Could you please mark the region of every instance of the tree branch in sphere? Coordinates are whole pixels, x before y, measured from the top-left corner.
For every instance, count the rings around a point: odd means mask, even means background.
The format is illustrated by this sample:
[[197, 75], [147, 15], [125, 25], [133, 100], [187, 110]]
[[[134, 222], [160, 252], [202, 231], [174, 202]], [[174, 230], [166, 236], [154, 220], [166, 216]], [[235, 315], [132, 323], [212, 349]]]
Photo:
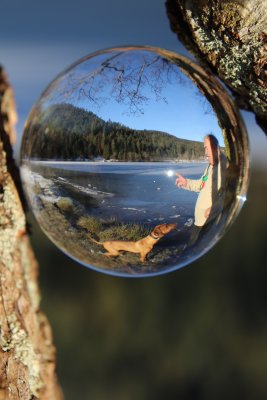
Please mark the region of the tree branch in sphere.
[[68, 71], [56, 87], [52, 84], [52, 90], [48, 89], [43, 97], [44, 101], [48, 101], [53, 94], [53, 102], [55, 102], [55, 92], [57, 102], [71, 102], [75, 103], [77, 100], [81, 103], [83, 98], [94, 108], [100, 110], [102, 105], [111, 100], [124, 106], [124, 110], [125, 114], [139, 115], [144, 113], [144, 108], [154, 95], [156, 101], [161, 101], [168, 102], [162, 93], [167, 84], [174, 80], [182, 83], [182, 79], [181, 75], [173, 63], [164, 58], [145, 50], [141, 51], [137, 51], [135, 56], [127, 54], [127, 51], [121, 51], [121, 49], [111, 49], [104, 59], [105, 53], [93, 56], [96, 58], [100, 56], [99, 66], [95, 68], [90, 68], [90, 63], [91, 59], [85, 60], [84, 63], [88, 62], [88, 68], [82, 64], [74, 67], [74, 71]]

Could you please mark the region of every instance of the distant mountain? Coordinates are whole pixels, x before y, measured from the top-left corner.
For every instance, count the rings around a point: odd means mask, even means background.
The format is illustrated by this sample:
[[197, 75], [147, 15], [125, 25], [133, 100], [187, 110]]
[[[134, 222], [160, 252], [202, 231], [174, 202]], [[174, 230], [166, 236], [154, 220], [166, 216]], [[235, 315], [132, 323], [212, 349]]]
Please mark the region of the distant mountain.
[[189, 140], [181, 139], [167, 133], [154, 130], [136, 130], [115, 122], [103, 120], [93, 113], [69, 104], [55, 104], [44, 110], [34, 109], [28, 124], [25, 129], [22, 147], [22, 152], [26, 157], [31, 158], [54, 160], [92, 160], [102, 158], [106, 160], [133, 161], [156, 161], [184, 159], [190, 160], [204, 158], [203, 143]]

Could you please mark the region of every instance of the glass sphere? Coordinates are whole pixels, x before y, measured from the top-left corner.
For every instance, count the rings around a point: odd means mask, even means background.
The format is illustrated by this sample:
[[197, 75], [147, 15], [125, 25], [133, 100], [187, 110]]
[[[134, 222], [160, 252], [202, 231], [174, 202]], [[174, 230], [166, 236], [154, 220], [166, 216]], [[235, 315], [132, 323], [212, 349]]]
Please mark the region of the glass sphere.
[[48, 87], [34, 106], [26, 122], [21, 146], [21, 175], [28, 200], [42, 229], [57, 246], [74, 259], [86, 266], [105, 273], [122, 276], [148, 276], [162, 274], [187, 265], [208, 251], [222, 237], [236, 217], [246, 197], [248, 178], [249, 151], [246, 130], [238, 112], [227, 92], [214, 76], [187, 58], [163, 49], [147, 47], [122, 47], [103, 50], [83, 58], [61, 73]]

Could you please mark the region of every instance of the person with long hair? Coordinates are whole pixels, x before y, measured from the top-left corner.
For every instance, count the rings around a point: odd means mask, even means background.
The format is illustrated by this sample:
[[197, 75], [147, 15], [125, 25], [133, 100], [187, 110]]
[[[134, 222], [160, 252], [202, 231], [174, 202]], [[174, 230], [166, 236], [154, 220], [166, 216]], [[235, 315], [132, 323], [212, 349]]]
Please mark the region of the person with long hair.
[[225, 175], [227, 160], [225, 156], [220, 149], [220, 147], [217, 139], [213, 134], [209, 134], [204, 137], [204, 145], [205, 155], [208, 161], [208, 165], [200, 179], [189, 179], [177, 172], [176, 184], [178, 188], [182, 188], [186, 190], [194, 191], [199, 193], [195, 207], [194, 218], [194, 232], [193, 236], [197, 237], [201, 229], [216, 218], [221, 212], [223, 208], [224, 199]]

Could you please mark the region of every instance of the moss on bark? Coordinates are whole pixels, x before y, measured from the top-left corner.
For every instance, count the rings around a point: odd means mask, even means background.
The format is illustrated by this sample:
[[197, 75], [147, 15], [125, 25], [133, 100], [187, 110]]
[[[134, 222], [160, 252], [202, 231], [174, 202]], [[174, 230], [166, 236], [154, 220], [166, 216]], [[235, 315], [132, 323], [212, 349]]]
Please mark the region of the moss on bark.
[[217, 74], [220, 78], [231, 90], [240, 108], [254, 112], [257, 121], [267, 135], [267, 4], [267, 0], [167, 0], [166, 5], [171, 27], [178, 37], [196, 57], [204, 67]]
[[26, 223], [24, 209], [22, 203], [22, 194], [18, 170], [15, 165], [12, 155], [11, 143], [15, 142], [15, 131], [16, 113], [13, 93], [3, 70], [0, 66], [0, 336], [0, 399], [11, 400], [15, 399], [26, 400], [34, 399], [51, 400], [57, 400], [62, 399], [62, 394], [57, 382], [55, 372], [55, 349], [52, 342], [52, 335], [48, 321], [40, 309], [40, 294], [37, 280], [38, 266], [32, 251], [26, 231]]

